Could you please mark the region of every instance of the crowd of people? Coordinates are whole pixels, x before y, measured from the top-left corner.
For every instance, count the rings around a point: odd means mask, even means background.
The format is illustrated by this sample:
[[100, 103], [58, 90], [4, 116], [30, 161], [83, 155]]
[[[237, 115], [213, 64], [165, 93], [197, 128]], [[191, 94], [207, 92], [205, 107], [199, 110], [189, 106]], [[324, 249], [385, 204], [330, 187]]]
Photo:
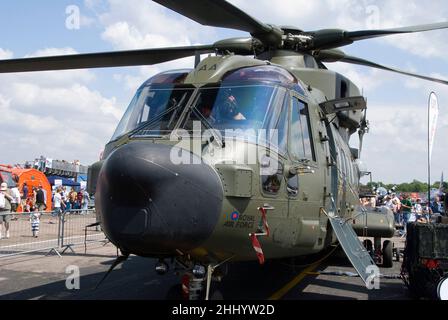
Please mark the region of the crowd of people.
[[[53, 217], [57, 217], [64, 213], [73, 213], [86, 214], [90, 200], [90, 194], [83, 188], [77, 192], [74, 188], [69, 191], [65, 186], [53, 188], [52, 196], [52, 208], [47, 208], [48, 196], [46, 190], [41, 186], [30, 188], [25, 182], [21, 190], [16, 186], [9, 188], [6, 183], [2, 183], [0, 189], [0, 241], [3, 237], [2, 229], [4, 224], [5, 230], [4, 234], [6, 239], [10, 239], [10, 222], [14, 213], [21, 207], [23, 214], [29, 214], [32, 234], [37, 239], [39, 232], [40, 218], [42, 214], [48, 213]], [[54, 224], [54, 222], [50, 219], [49, 223]]]
[[423, 202], [421, 198], [412, 199], [409, 194], [405, 193], [398, 195], [395, 193], [389, 193], [383, 197], [377, 196], [367, 197], [361, 199], [361, 204], [366, 207], [377, 207], [384, 206], [388, 208], [393, 212], [396, 226], [399, 227], [403, 227], [403, 231], [400, 232], [403, 238], [406, 233], [406, 226], [408, 222], [430, 223], [431, 217], [438, 216], [448, 216], [448, 208], [447, 208], [444, 194], [436, 195], [428, 202]]

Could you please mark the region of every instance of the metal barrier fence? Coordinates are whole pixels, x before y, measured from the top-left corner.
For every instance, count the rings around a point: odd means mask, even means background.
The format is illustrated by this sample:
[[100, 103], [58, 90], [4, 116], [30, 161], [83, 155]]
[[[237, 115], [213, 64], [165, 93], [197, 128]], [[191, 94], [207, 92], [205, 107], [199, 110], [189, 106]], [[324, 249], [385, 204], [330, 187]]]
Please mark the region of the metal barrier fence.
[[0, 228], [1, 233], [0, 246], [0, 258], [39, 252], [47, 254], [55, 253], [60, 256], [68, 250], [74, 252], [73, 246], [84, 244], [86, 248], [88, 242], [108, 242], [99, 225], [89, 228], [88, 226], [96, 223], [96, 217], [95, 210], [72, 210], [53, 217], [51, 212], [38, 212], [40, 218], [36, 219], [33, 213], [9, 214], [7, 219], [0, 218], [0, 222], [7, 220], [9, 224], [9, 235], [8, 239], [4, 221]]

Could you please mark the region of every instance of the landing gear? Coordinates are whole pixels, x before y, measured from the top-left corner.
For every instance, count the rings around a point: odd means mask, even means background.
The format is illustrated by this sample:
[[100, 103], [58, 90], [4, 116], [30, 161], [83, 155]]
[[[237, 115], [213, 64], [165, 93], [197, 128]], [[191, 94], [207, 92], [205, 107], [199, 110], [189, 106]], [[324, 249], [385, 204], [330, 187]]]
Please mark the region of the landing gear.
[[400, 251], [398, 247], [397, 249], [394, 245], [393, 251], [394, 257], [395, 255], [395, 260], [396, 262], [400, 262]]
[[382, 255], [383, 260], [382, 267], [385, 268], [389, 268], [393, 267], [393, 242], [389, 240], [385, 240], [383, 244]]
[[374, 243], [369, 239], [364, 239], [363, 244], [366, 249], [372, 257], [376, 264], [384, 268], [389, 268], [393, 267], [394, 255], [396, 261], [400, 261], [400, 255], [398, 249], [394, 248], [393, 242], [389, 240], [385, 240], [381, 246], [381, 238], [374, 238]]
[[367, 239], [366, 238], [363, 242], [363, 244], [367, 251], [372, 255], [373, 253], [373, 244], [371, 240]]
[[181, 299], [186, 300], [223, 300], [223, 295], [221, 289], [221, 280], [227, 272], [227, 268], [225, 268], [225, 263], [232, 259], [230, 258], [218, 264], [209, 264], [205, 267], [204, 265], [198, 263], [194, 263], [190, 261], [177, 261], [182, 267], [183, 271], [181, 279], [181, 285], [172, 287], [168, 293], [167, 298], [175, 300]]

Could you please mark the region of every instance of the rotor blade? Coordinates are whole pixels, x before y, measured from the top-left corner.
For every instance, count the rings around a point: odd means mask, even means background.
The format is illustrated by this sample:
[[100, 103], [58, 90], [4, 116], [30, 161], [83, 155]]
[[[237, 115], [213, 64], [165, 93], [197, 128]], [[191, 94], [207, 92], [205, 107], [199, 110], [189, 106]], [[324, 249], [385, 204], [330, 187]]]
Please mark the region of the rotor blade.
[[26, 72], [37, 71], [64, 70], [73, 69], [117, 67], [148, 65], [156, 64], [195, 55], [197, 53], [205, 53], [214, 52], [215, 45], [204, 45], [202, 46], [195, 46], [137, 50], [99, 53], [81, 54], [57, 56], [5, 60], [0, 60], [0, 73]]
[[448, 81], [446, 80], [430, 77], [409, 72], [400, 70], [395, 68], [384, 66], [377, 63], [373, 62], [363, 59], [351, 56], [346, 56], [340, 60], [338, 61], [347, 63], [360, 65], [380, 69], [405, 75], [430, 81], [440, 83], [446, 85], [448, 85]]
[[346, 37], [353, 41], [355, 41], [379, 37], [391, 35], [400, 34], [423, 32], [448, 28], [448, 22], [443, 22], [441, 23], [437, 23], [421, 25], [417, 25], [413, 26], [399, 28], [376, 30], [370, 30], [352, 31], [346, 32]]
[[228, 2], [223, 0], [152, 0], [164, 6], [203, 25], [215, 27], [227, 28], [240, 30], [248, 32], [265, 43], [272, 45], [280, 43], [283, 32], [278, 28], [262, 23]]
[[400, 70], [395, 68], [384, 66], [377, 63], [356, 57], [347, 55], [342, 51], [338, 49], [333, 49], [331, 50], [322, 50], [314, 52], [313, 54], [316, 59], [322, 62], [342, 62], [370, 67], [401, 74], [443, 84], [448, 86], [448, 81], [446, 80], [430, 77], [409, 72]]
[[442, 22], [431, 24], [419, 25], [407, 27], [389, 29], [371, 30], [348, 31], [339, 29], [325, 29], [314, 31], [306, 32], [303, 34], [312, 37], [311, 43], [307, 45], [307, 49], [314, 50], [335, 48], [351, 44], [356, 41], [392, 35], [412, 33], [423, 32], [448, 28], [448, 22]]

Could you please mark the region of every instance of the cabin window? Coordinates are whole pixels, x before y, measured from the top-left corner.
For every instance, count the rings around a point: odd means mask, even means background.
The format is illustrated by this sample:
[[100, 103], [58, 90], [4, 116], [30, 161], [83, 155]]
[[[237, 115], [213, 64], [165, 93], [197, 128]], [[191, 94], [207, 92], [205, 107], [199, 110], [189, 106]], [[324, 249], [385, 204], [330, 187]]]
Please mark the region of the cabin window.
[[307, 105], [302, 102], [298, 99], [294, 97], [293, 99], [291, 117], [290, 147], [292, 157], [298, 160], [302, 160], [305, 159], [309, 160], [316, 161], [313, 144], [308, 109]]
[[262, 175], [261, 178], [263, 192], [267, 194], [273, 195], [277, 195], [279, 192], [282, 184], [283, 176], [283, 167], [281, 163], [279, 163], [277, 169], [278, 169], [274, 174], [266, 175]]
[[288, 178], [287, 187], [288, 196], [293, 197], [297, 196], [299, 187], [298, 184], [298, 177], [296, 174], [295, 176], [289, 179]]

